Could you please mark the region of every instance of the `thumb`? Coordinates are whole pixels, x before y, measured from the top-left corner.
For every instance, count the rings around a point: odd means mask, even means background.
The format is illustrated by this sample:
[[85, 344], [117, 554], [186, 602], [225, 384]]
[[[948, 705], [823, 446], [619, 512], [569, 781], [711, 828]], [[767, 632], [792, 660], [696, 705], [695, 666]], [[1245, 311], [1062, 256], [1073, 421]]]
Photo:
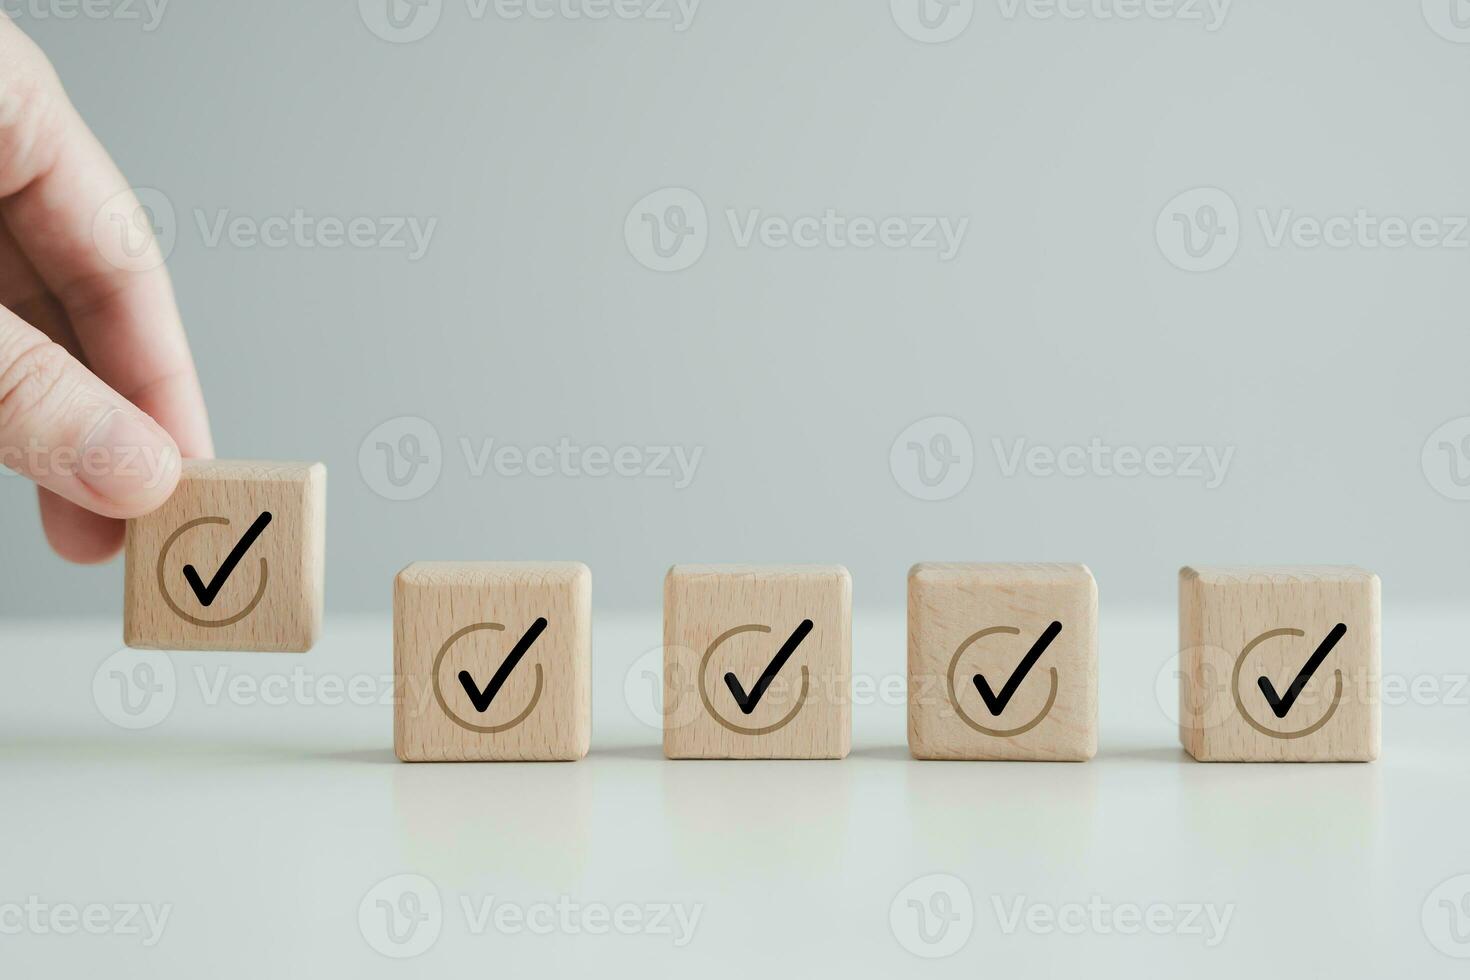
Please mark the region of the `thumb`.
[[177, 483], [181, 469], [178, 445], [157, 423], [107, 386], [66, 350], [8, 310], [0, 306], [0, 463], [85, 509], [110, 518], [133, 518], [150, 512], [166, 501]]

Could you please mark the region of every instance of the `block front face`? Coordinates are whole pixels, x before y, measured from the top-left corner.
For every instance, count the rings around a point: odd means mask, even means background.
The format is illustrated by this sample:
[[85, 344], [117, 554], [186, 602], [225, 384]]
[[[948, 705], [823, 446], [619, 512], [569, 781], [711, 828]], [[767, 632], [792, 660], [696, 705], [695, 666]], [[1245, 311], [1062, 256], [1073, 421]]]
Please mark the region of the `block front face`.
[[851, 578], [842, 566], [687, 566], [672, 567], [666, 578], [664, 639], [665, 753], [668, 758], [758, 759], [763, 758], [840, 759], [848, 755], [851, 737]]
[[908, 601], [909, 741], [911, 752], [918, 759], [1084, 761], [1095, 755], [1097, 740], [1097, 590], [1086, 566], [1058, 564], [954, 564], [917, 564], [910, 572]]
[[581, 563], [506, 563], [416, 563], [399, 574], [394, 591], [395, 751], [404, 762], [503, 761], [572, 761], [587, 755], [591, 729], [591, 574]]
[[321, 464], [185, 460], [179, 485], [167, 502], [153, 514], [127, 522], [124, 621], [124, 643], [134, 648], [220, 651], [305, 652], [319, 635], [323, 606], [326, 472]]
[[1184, 568], [1180, 576], [1180, 737], [1185, 748], [1199, 761], [1373, 761], [1380, 747], [1380, 585], [1377, 576], [1356, 567]]

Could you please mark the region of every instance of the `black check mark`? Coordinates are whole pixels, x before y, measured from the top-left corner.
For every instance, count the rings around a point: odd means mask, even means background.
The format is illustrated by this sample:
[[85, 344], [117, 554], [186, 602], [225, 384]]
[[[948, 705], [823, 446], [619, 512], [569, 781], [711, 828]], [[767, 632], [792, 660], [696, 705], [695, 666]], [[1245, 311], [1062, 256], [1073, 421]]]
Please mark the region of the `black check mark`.
[[202, 606], [210, 607], [242, 559], [272, 520], [272, 513], [263, 511], [228, 555], [209, 583], [205, 584], [192, 564], [184, 565], [183, 575]]
[[808, 619], [802, 621], [782, 646], [774, 658], [767, 666], [748, 695], [739, 680], [733, 672], [727, 672], [724, 677], [725, 682], [742, 713], [748, 716], [753, 712], [777, 675], [813, 628], [813, 622]]
[[511, 674], [529, 649], [549, 624], [544, 617], [536, 620], [517, 643], [491, 679], [487, 687], [482, 692], [477, 686], [471, 674], [467, 671], [459, 671], [458, 679], [477, 712], [483, 713], [488, 709]]
[[1289, 713], [1310, 680], [1333, 649], [1346, 634], [1347, 626], [1339, 622], [1322, 642], [1293, 680], [1284, 697], [1278, 697], [1275, 689], [1270, 680], [1264, 676], [1259, 677], [1258, 684], [1272, 711], [1278, 719], [1282, 719]]
[[973, 678], [973, 683], [993, 717], [1002, 714], [1018, 689], [1031, 670], [1062, 629], [1062, 623], [1053, 621], [1038, 639], [1006, 682], [998, 696], [993, 691], [983, 675], [976, 673]]

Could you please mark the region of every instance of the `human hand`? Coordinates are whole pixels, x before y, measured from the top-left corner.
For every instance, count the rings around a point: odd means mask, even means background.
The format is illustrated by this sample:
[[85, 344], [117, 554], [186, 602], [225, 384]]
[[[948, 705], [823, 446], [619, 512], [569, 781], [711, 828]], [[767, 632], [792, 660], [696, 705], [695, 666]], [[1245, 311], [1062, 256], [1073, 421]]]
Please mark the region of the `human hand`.
[[[118, 169], [72, 105], [43, 52], [8, 19], [0, 15], [0, 462], [38, 483], [43, 524], [52, 549], [68, 560], [92, 564], [113, 557], [123, 544], [123, 518], [145, 515], [166, 501], [180, 477], [180, 456], [209, 458], [213, 450], [203, 398], [168, 275], [149, 223], [135, 220], [141, 206]], [[123, 259], [104, 247], [99, 229], [130, 237]]]

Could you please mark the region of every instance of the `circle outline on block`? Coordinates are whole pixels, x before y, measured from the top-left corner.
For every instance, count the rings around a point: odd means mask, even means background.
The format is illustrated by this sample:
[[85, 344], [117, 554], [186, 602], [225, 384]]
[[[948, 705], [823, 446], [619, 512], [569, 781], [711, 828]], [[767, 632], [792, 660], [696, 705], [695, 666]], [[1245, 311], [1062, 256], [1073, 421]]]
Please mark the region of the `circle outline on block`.
[[543, 671], [540, 663], [534, 664], [536, 680], [534, 692], [527, 705], [517, 716], [508, 722], [493, 726], [478, 726], [465, 721], [449, 708], [440, 683], [440, 667], [449, 650], [462, 638], [472, 633], [485, 630], [504, 631], [505, 625], [497, 623], [476, 623], [461, 629], [447, 639], [436, 654], [431, 671], [431, 679], [436, 701], [447, 717], [462, 728], [480, 734], [499, 734], [518, 726], [528, 717], [538, 704], [543, 692]]
[[156, 579], [161, 594], [168, 607], [179, 617], [194, 626], [208, 629], [223, 628], [237, 624], [254, 612], [264, 597], [269, 578], [268, 561], [263, 555], [260, 559], [260, 583], [254, 596], [242, 610], [234, 615], [221, 620], [205, 620], [187, 613], [175, 602], [166, 585], [165, 569], [168, 556], [180, 536], [196, 527], [207, 525], [222, 525], [228, 528], [232, 523], [225, 517], [201, 517], [186, 523], [171, 534], [161, 549], [156, 568]]
[[801, 679], [801, 691], [793, 708], [780, 720], [770, 725], [753, 728], [739, 725], [728, 720], [715, 708], [706, 683], [706, 676], [709, 664], [716, 650], [732, 637], [747, 632], [760, 632], [770, 634], [771, 626], [756, 624], [747, 624], [730, 629], [718, 636], [707, 648], [701, 660], [698, 675], [698, 686], [701, 699], [708, 713], [722, 726], [738, 735], [759, 736], [771, 734], [789, 725], [805, 705], [809, 692], [809, 671], [805, 664], [800, 665]]
[[977, 641], [991, 635], [1005, 634], [1020, 635], [1020, 629], [1015, 627], [997, 626], [980, 630], [973, 634], [958, 646], [950, 661], [946, 674], [947, 690], [952, 706], [963, 722], [976, 731], [989, 736], [1003, 738], [1016, 737], [1032, 730], [1048, 717], [1056, 702], [1059, 691], [1059, 676], [1056, 667], [1049, 667], [1051, 688], [1047, 701], [1039, 713], [1030, 722], [1012, 729], [992, 729], [974, 720], [961, 705], [955, 683], [955, 676], [960, 659], [966, 650]]
[[1305, 631], [1293, 628], [1279, 628], [1264, 632], [1248, 643], [1237, 658], [1232, 673], [1231, 689], [1237, 709], [1245, 721], [1258, 732], [1269, 737], [1281, 740], [1294, 740], [1312, 735], [1324, 727], [1335, 715], [1343, 693], [1343, 679], [1341, 670], [1334, 668], [1335, 683], [1336, 687], [1333, 699], [1324, 715], [1313, 724], [1294, 732], [1281, 732], [1270, 729], [1259, 723], [1245, 707], [1240, 691], [1240, 678], [1245, 660], [1256, 647], [1267, 640], [1287, 635], [1305, 638]]

